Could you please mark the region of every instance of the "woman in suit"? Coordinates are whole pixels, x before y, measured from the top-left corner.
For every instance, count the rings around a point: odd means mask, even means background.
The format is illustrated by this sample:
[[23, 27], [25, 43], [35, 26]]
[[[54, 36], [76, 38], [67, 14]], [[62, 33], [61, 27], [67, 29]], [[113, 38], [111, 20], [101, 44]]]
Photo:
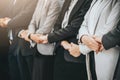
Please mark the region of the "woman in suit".
[[[119, 20], [120, 14], [120, 1], [118, 0], [93, 0], [93, 1], [90, 8], [85, 17], [85, 19], [79, 31], [79, 36], [80, 42], [81, 44], [79, 45], [81, 53], [86, 55], [87, 66], [88, 64], [89, 65], [89, 57], [88, 54], [90, 54], [91, 51], [96, 51], [93, 53], [97, 53], [98, 54], [94, 54], [95, 64], [95, 68], [97, 79], [98, 80], [112, 80], [113, 78], [113, 76], [117, 62], [119, 54], [119, 48], [117, 47], [115, 47], [109, 50], [103, 50], [100, 52], [97, 51], [97, 48], [99, 48], [99, 43], [94, 39], [94, 35], [97, 36], [101, 37], [102, 36], [116, 26]], [[88, 73], [89, 77], [91, 77], [89, 71], [89, 67], [88, 65], [87, 69], [88, 69]], [[94, 44], [94, 46], [90, 45], [93, 44]], [[96, 49], [93, 49], [94, 48]]]
[[32, 80], [53, 80], [53, 71], [54, 55], [53, 57], [54, 44], [39, 44], [39, 40], [40, 34], [47, 34], [51, 32], [52, 32], [52, 31], [54, 24], [55, 23], [60, 11], [60, 7], [59, 2], [58, 0], [39, 0], [36, 8], [31, 21], [28, 27], [28, 31], [24, 31], [24, 30], [22, 31], [20, 37], [25, 39], [25, 40], [30, 42], [32, 48], [33, 46], [36, 50], [36, 52], [34, 54], [33, 69], [33, 73]]
[[65, 0], [64, 4], [63, 5], [61, 13], [60, 11], [60, 16], [58, 18], [56, 24], [55, 22], [54, 32], [48, 34], [43, 36], [41, 36], [41, 42], [46, 43], [52, 43], [56, 42], [55, 53], [56, 53], [55, 57], [54, 70], [54, 80], [87, 80], [86, 66], [85, 61], [85, 56], [81, 55], [80, 58], [79, 56], [80, 62], [79, 61], [78, 63], [76, 58], [74, 62], [71, 61], [75, 59], [73, 57], [69, 55], [69, 52], [61, 47], [60, 43], [62, 40], [73, 41], [76, 43], [77, 42], [76, 37], [81, 24], [84, 18], [85, 13], [86, 13], [89, 8], [92, 1], [93, 0]]

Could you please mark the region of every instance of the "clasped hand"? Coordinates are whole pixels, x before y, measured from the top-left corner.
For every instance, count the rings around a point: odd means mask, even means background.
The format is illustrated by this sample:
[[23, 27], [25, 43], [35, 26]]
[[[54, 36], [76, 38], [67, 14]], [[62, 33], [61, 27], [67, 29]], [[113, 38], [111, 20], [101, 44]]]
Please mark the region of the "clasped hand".
[[[21, 34], [20, 33], [21, 37], [22, 38], [26, 40], [26, 41], [30, 41], [31, 40], [35, 42], [36, 43], [40, 44], [44, 44], [48, 43], [47, 36], [48, 35], [38, 34], [32, 34], [34, 33], [30, 34], [28, 32], [28, 30], [23, 30]], [[29, 36], [27, 35], [29, 34]]]
[[81, 38], [82, 42], [83, 43], [92, 50], [96, 52], [97, 53], [103, 50], [103, 47], [101, 38], [96, 36], [88, 36], [86, 35]]
[[0, 18], [0, 27], [4, 27], [3, 28], [7, 27], [8, 22], [11, 20], [10, 18], [6, 17], [4, 18]]

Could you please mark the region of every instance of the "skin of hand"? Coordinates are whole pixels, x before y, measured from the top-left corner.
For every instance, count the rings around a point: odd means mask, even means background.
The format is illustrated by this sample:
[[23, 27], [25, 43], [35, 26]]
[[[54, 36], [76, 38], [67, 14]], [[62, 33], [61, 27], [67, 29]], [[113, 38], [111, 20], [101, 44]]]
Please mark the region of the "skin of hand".
[[42, 35], [38, 34], [31, 34], [30, 36], [31, 40], [32, 40], [37, 43], [39, 44], [41, 42], [40, 37]]
[[77, 44], [66, 42], [68, 41], [62, 41], [61, 44], [62, 47], [63, 45], [63, 48], [69, 51], [70, 55], [74, 56], [75, 57], [79, 57], [80, 56], [80, 52], [79, 47]]
[[79, 45], [72, 43], [71, 42], [71, 46], [69, 50], [67, 50], [71, 53], [69, 54], [75, 57], [79, 57], [81, 55], [79, 47]]
[[45, 35], [41, 34], [39, 36], [39, 43], [43, 44], [47, 44], [48, 42], [48, 34]]
[[99, 50], [100, 51], [102, 51], [104, 48], [102, 42], [102, 37], [93, 36], [94, 39], [100, 44], [101, 44]]
[[83, 35], [81, 39], [83, 43], [87, 46], [92, 50], [98, 53], [100, 48], [101, 44], [96, 41], [92, 36]]
[[3, 18], [1, 18], [0, 21], [0, 25], [2, 28], [6, 28], [8, 23], [11, 19], [7, 17]]
[[69, 50], [71, 46], [71, 44], [70, 43], [66, 41], [62, 41], [61, 44], [61, 45], [64, 49]]
[[21, 38], [22, 38], [29, 42], [30, 40], [28, 37], [28, 30], [23, 30], [21, 34], [20, 33]]

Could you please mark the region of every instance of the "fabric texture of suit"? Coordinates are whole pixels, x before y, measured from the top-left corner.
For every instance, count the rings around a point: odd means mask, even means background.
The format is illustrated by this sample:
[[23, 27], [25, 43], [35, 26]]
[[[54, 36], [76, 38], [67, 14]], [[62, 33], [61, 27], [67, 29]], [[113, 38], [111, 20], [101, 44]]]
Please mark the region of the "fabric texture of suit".
[[[44, 1], [45, 2], [44, 0], [39, 0], [38, 4], [35, 11], [32, 19], [28, 29], [29, 31], [29, 33], [43, 34], [47, 34], [51, 32], [52, 32], [54, 25], [59, 14], [60, 10], [60, 6], [58, 1], [56, 0], [54, 0], [50, 1], [52, 0], [47, 0], [45, 5]], [[55, 44], [37, 44], [37, 50], [43, 55], [53, 55], [54, 45]]]
[[[103, 36], [102, 41], [103, 45], [105, 49], [109, 49], [118, 45], [120, 45], [120, 20], [119, 22], [116, 28], [115, 28]], [[120, 78], [119, 76], [120, 72], [120, 55], [118, 61], [116, 68], [114, 75], [114, 76], [113, 80], [119, 80]]]
[[[54, 71], [54, 79], [57, 80], [66, 80], [81, 79], [85, 80], [87, 79], [86, 75], [85, 62], [85, 57], [81, 55], [80, 61], [81, 59], [80, 63], [75, 63], [73, 62], [78, 62], [78, 60], [75, 60], [77, 59], [69, 55], [69, 53], [60, 46], [60, 41], [64, 40], [68, 40], [66, 41], [77, 43], [76, 37], [78, 30], [79, 29], [84, 17], [84, 16], [88, 9], [90, 5], [91, 1], [92, 0], [78, 0], [78, 1], [74, 7], [71, 13], [69, 18], [68, 25], [64, 28], [62, 28], [62, 22], [64, 18], [65, 14], [65, 13], [68, 9], [70, 1], [69, 0], [65, 0], [65, 2], [64, 2], [62, 10], [54, 27], [54, 31], [52, 33], [48, 34], [48, 42], [51, 43], [56, 42], [55, 52], [56, 54], [55, 58]], [[70, 76], [71, 74], [72, 73], [77, 73], [74, 75]], [[62, 71], [65, 69], [64, 74]], [[81, 66], [82, 70], [79, 70]], [[70, 69], [72, 69], [75, 68], [73, 72], [73, 70]], [[78, 74], [81, 75], [81, 76], [76, 75]], [[64, 69], [63, 67], [64, 65]], [[68, 75], [69, 73], [69, 77]]]
[[[28, 48], [30, 48], [27, 42], [24, 42], [24, 40], [18, 38], [18, 34], [20, 30], [25, 29], [27, 29], [28, 25], [29, 24], [31, 19], [36, 6], [37, 0], [16, 0], [16, 4], [10, 3], [9, 7], [6, 12], [6, 13], [10, 13], [7, 15], [12, 19], [8, 22], [8, 26], [7, 24], [9, 30], [13, 29], [12, 30], [13, 34], [13, 40], [11, 46], [10, 44], [9, 53], [9, 57], [8, 55], [9, 62], [10, 76], [11, 80], [29, 80], [31, 79], [32, 71], [32, 63], [33, 51], [30, 49]], [[30, 53], [26, 53], [29, 51], [27, 50], [31, 50]]]

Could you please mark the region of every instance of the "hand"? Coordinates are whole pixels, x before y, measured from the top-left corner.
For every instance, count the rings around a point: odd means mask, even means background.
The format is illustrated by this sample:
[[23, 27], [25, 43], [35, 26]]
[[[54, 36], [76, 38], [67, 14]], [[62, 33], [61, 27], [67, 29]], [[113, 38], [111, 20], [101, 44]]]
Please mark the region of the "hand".
[[101, 44], [99, 50], [100, 51], [102, 51], [104, 48], [102, 42], [102, 37], [93, 36], [94, 39], [100, 44]]
[[26, 30], [22, 30], [20, 34], [20, 38], [26, 38], [24, 37], [28, 35], [26, 34], [28, 34]]
[[93, 37], [84, 35], [81, 40], [82, 40], [82, 42], [92, 50], [98, 53], [99, 49], [101, 45], [101, 44], [96, 41]]
[[72, 43], [71, 42], [71, 46], [69, 50], [68, 50], [72, 56], [77, 57], [79, 57], [81, 55], [79, 47], [79, 45]]
[[39, 37], [40, 39], [39, 43], [45, 44], [48, 43], [48, 35], [40, 35]]
[[8, 22], [11, 20], [10, 18], [6, 17], [5, 18], [1, 18], [0, 21], [0, 26], [4, 28], [7, 27]]
[[66, 41], [62, 41], [61, 43], [61, 47], [62, 45], [64, 49], [69, 50], [71, 46], [71, 44], [70, 43]]
[[23, 30], [20, 35], [21, 37], [22, 38], [29, 42], [30, 40], [28, 37], [28, 30]]
[[39, 44], [41, 41], [40, 36], [42, 35], [40, 34], [31, 34], [30, 37], [33, 41]]

